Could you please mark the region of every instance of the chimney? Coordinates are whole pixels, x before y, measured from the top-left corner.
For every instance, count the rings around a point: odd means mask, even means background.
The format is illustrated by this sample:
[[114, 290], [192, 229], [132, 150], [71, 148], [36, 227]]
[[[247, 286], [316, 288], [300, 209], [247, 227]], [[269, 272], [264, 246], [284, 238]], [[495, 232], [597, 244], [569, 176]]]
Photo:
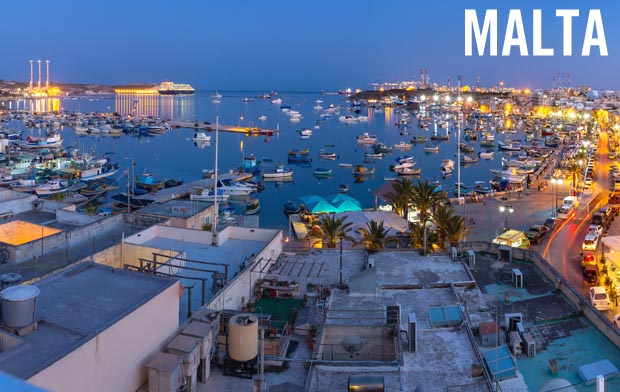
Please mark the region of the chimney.
[[49, 88], [49, 65], [50, 61], [48, 60], [46, 60], [46, 92]]
[[41, 60], [37, 60], [38, 64], [38, 90], [42, 89], [41, 88]]
[[30, 64], [30, 77], [29, 90], [32, 91], [33, 87], [33, 60], [29, 60]]

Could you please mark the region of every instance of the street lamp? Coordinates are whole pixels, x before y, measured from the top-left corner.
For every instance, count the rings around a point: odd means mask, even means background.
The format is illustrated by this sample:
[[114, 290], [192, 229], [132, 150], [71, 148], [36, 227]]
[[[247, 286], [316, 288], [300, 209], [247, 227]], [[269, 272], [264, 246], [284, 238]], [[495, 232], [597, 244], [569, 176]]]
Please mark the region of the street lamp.
[[[125, 160], [127, 160], [131, 161], [131, 171], [129, 172], [128, 170], [127, 178], [128, 176], [127, 184], [127, 212], [131, 212], [131, 199], [130, 199], [133, 194], [134, 190], [134, 183], [135, 179], [134, 174], [135, 162], [134, 158], [128, 157], [124, 157]], [[131, 175], [131, 177], [129, 177], [130, 173]], [[128, 179], [131, 178], [131, 181]]]
[[499, 208], [500, 212], [504, 214], [505, 220], [504, 228], [503, 230], [504, 232], [508, 230], [508, 224], [507, 222], [508, 218], [508, 214], [514, 212], [514, 210], [512, 206], [500, 206]]

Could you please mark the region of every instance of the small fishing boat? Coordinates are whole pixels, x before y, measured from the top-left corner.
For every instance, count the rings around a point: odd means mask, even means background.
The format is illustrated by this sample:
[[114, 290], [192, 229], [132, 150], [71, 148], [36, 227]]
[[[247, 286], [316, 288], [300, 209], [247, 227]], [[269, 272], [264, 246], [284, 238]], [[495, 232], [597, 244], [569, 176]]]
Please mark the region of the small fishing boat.
[[280, 164], [275, 167], [275, 169], [269, 170], [265, 170], [262, 174], [263, 178], [268, 179], [281, 178], [292, 177], [293, 173], [293, 171], [289, 169], [284, 167], [284, 165]]
[[265, 121], [267, 120], [267, 116], [263, 114], [262, 114], [258, 116], [258, 120], [261, 121]]
[[298, 131], [299, 132], [301, 137], [304, 138], [309, 138], [311, 135], [312, 137], [313, 132], [311, 129], [305, 128]]
[[423, 150], [426, 152], [433, 152], [435, 153], [439, 152], [439, 146], [436, 144], [428, 144], [424, 146]]
[[350, 168], [353, 166], [351, 163], [339, 163], [338, 165], [339, 167]]
[[361, 135], [357, 136], [357, 143], [362, 144], [375, 144], [377, 141], [377, 137], [376, 135], [372, 135], [367, 132], [365, 132]]
[[436, 141], [447, 141], [450, 139], [448, 135], [432, 135], [430, 138], [431, 140]]
[[392, 147], [388, 146], [384, 143], [377, 143], [374, 147], [373, 149], [375, 153], [391, 153], [392, 151]]
[[383, 155], [381, 152], [377, 153], [369, 152], [365, 152], [365, 158], [376, 159], [380, 159], [384, 156]]
[[328, 177], [332, 175], [332, 169], [328, 168], [318, 168], [313, 171], [313, 175], [319, 177]]
[[397, 174], [401, 176], [417, 176], [421, 174], [421, 169], [419, 168], [408, 167], [404, 167], [397, 170], [396, 171]]
[[170, 188], [182, 185], [183, 184], [183, 180], [171, 179], [166, 179], [164, 182], [164, 187], [166, 188]]
[[245, 215], [253, 215], [257, 214], [260, 210], [260, 203], [258, 198], [252, 198], [249, 203], [245, 206]]
[[474, 151], [474, 147], [466, 144], [465, 143], [461, 143], [460, 142], [459, 147], [462, 152], [469, 153], [473, 153]]
[[151, 173], [144, 172], [142, 175], [136, 177], [135, 186], [139, 188], [151, 191], [159, 190], [163, 188], [163, 180], [155, 178]]
[[494, 158], [494, 152], [492, 151], [490, 152], [480, 152], [479, 151], [478, 156], [480, 159], [491, 160]]
[[410, 140], [410, 143], [415, 144], [425, 143], [429, 140], [428, 139], [427, 137], [419, 136], [412, 136]]
[[62, 183], [61, 181], [57, 180], [49, 180], [42, 184], [34, 188], [34, 192], [39, 196], [45, 196], [53, 194], [66, 192], [67, 188], [66, 183]]
[[346, 184], [341, 184], [340, 186], [339, 184], [338, 191], [340, 193], [347, 193], [349, 190], [349, 186]]
[[393, 146], [395, 147], [393, 148], [401, 150], [410, 149], [412, 148], [412, 145], [409, 143], [403, 142], [405, 141], [401, 141]]
[[361, 177], [373, 175], [375, 171], [375, 166], [369, 167], [362, 165], [356, 165], [353, 171], [353, 175], [357, 177]]
[[319, 153], [319, 159], [334, 160], [335, 160], [337, 156], [335, 152], [328, 152], [324, 150], [321, 150]]
[[385, 176], [383, 177], [384, 181], [393, 181], [397, 179], [397, 176]]
[[478, 162], [478, 157], [476, 157], [468, 155], [462, 155], [461, 158], [461, 165], [473, 164]]
[[449, 159], [443, 159], [440, 164], [440, 171], [445, 174], [452, 173], [454, 170], [455, 164], [453, 160]]
[[216, 195], [213, 189], [204, 188], [200, 193], [194, 194], [195, 193], [190, 194], [190, 200], [196, 201], [226, 201], [231, 195], [223, 193], [219, 188]]
[[308, 149], [291, 149], [288, 151], [288, 155], [291, 156], [306, 156], [310, 154], [310, 150]]
[[287, 215], [296, 214], [300, 212], [300, 205], [297, 203], [293, 201], [290, 200], [285, 203], [284, 202], [283, 209], [285, 214]]

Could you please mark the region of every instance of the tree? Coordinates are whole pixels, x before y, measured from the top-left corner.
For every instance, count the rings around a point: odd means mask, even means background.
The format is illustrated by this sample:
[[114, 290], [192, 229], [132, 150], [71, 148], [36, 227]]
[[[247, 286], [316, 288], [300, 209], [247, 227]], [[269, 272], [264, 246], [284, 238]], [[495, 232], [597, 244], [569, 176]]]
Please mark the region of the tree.
[[406, 219], [411, 205], [413, 188], [414, 186], [412, 180], [404, 177], [401, 181], [393, 181], [393, 192], [389, 192], [384, 195], [385, 199], [387, 199], [395, 212], [400, 216]]
[[357, 231], [361, 236], [359, 243], [365, 246], [368, 251], [372, 253], [384, 248], [387, 235], [389, 229], [386, 230], [384, 227], [384, 222], [382, 221], [378, 223], [372, 219], [371, 221], [366, 223], [366, 227], [358, 228]]
[[578, 173], [580, 173], [581, 169], [581, 167], [573, 158], [567, 168], [570, 173], [571, 173], [572, 177], [572, 186], [573, 194], [576, 194], [577, 186]]
[[427, 180], [422, 181], [418, 180], [417, 184], [412, 188], [411, 201], [414, 207], [418, 210], [420, 223], [424, 227], [434, 211], [436, 207], [447, 200], [446, 196], [441, 192], [437, 190], [437, 186]]
[[334, 214], [330, 214], [328, 215], [323, 215], [319, 218], [319, 222], [315, 226], [311, 232], [307, 234], [306, 238], [318, 238], [324, 248], [336, 248], [337, 244], [339, 240], [350, 239], [348, 234], [351, 230], [351, 222], [344, 223], [348, 218], [347, 214], [341, 217], [336, 219]]
[[451, 223], [451, 219], [454, 215], [454, 209], [445, 205], [440, 205], [433, 211], [431, 219], [434, 222], [438, 229], [440, 247], [444, 249], [447, 238], [448, 227]]

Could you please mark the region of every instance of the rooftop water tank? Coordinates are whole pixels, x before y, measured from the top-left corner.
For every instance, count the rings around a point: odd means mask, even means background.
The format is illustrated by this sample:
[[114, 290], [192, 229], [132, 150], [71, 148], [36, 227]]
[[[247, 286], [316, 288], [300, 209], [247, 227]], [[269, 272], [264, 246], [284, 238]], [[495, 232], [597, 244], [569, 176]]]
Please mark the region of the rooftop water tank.
[[258, 318], [254, 315], [241, 313], [230, 318], [229, 325], [229, 339], [228, 354], [233, 360], [241, 362], [249, 361], [257, 357], [258, 351]]
[[19, 285], [7, 288], [1, 291], [0, 295], [2, 303], [2, 313], [3, 325], [14, 328], [19, 328], [27, 326], [35, 322], [36, 302], [40, 292], [39, 288], [33, 285]]

